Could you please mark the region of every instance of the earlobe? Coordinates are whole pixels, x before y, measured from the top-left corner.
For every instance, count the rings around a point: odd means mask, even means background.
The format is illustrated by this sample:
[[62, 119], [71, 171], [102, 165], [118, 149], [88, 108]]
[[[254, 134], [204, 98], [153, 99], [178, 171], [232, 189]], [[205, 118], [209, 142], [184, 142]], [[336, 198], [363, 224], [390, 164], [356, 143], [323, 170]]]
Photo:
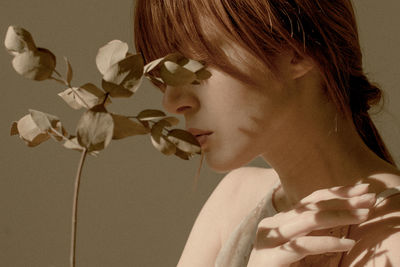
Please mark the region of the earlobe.
[[291, 73], [292, 79], [297, 79], [302, 77], [305, 75], [314, 68], [314, 63], [312, 59], [308, 57], [302, 56], [295, 52], [293, 52], [292, 58], [290, 64]]

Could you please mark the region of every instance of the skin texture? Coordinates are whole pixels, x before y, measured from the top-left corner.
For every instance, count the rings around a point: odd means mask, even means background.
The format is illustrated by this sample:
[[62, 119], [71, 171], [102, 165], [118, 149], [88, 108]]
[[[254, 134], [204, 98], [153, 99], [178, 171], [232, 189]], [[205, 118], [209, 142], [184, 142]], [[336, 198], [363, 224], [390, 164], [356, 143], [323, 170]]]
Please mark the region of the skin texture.
[[[163, 100], [164, 107], [169, 112], [185, 115], [186, 128], [197, 128], [214, 132], [208, 139], [205, 147], [206, 159], [209, 166], [216, 171], [224, 172], [239, 168], [259, 155], [276, 171], [282, 185], [274, 200], [278, 211], [292, 210], [303, 198], [320, 189], [355, 184], [359, 182], [369, 183], [369, 192], [378, 193], [389, 187], [400, 185], [400, 171], [381, 159], [368, 149], [356, 132], [353, 123], [338, 114], [334, 105], [326, 96], [321, 85], [321, 76], [311, 60], [300, 57], [289, 51], [278, 56], [276, 63], [278, 71], [276, 75], [266, 68], [251, 73], [255, 80], [259, 82], [259, 86], [249, 86], [232, 77], [220, 70], [209, 66], [212, 77], [201, 84], [182, 87], [166, 87]], [[236, 201], [233, 193], [236, 183], [226, 182], [216, 189], [198, 217], [178, 266], [211, 266], [214, 258], [224, 240], [209, 239], [208, 248], [200, 246], [201, 235], [213, 234], [221, 237], [224, 228], [231, 229], [256, 203], [256, 199], [248, 201], [248, 196], [242, 196], [237, 205], [224, 218], [216, 206], [229, 207], [229, 202]], [[344, 220], [338, 213], [332, 217], [328, 212], [319, 216], [331, 218], [331, 225], [320, 224], [304, 226], [308, 230], [292, 238], [300, 238], [302, 246], [315, 244], [315, 240], [305, 239], [304, 235], [315, 233], [324, 241], [330, 228], [350, 224], [358, 224], [367, 220], [365, 216], [355, 221]], [[378, 220], [375, 224], [382, 250], [390, 244], [390, 248], [385, 254], [393, 263], [400, 260], [391, 252], [400, 249], [400, 236], [393, 232], [383, 240], [379, 232], [385, 225]], [[368, 259], [361, 265], [356, 265], [362, 252], [376, 245], [378, 238], [371, 238], [357, 244], [357, 249], [345, 259], [344, 266], [370, 266]], [[393, 206], [397, 206], [400, 198], [396, 197], [382, 208], [379, 213], [389, 216], [400, 216]], [[277, 257], [275, 266], [288, 266], [306, 256], [302, 251], [299, 255], [290, 258], [291, 262], [287, 262], [288, 257]], [[264, 266], [266, 251], [260, 250], [252, 254], [252, 266]], [[355, 226], [351, 230], [351, 237], [357, 240], [363, 240], [366, 227]], [[324, 251], [320, 251], [320, 246], [312, 248], [313, 254], [350, 249], [342, 244], [334, 246]], [[233, 61], [240, 62], [238, 55], [244, 52], [239, 49], [227, 50]], [[327, 197], [327, 191], [321, 191], [313, 202], [317, 203]], [[299, 224], [311, 222], [299, 213], [294, 213], [299, 216]], [[267, 227], [272, 222], [268, 221], [258, 227]], [[377, 216], [374, 210], [369, 216], [373, 219]], [[283, 245], [282, 240], [272, 246], [279, 246]], [[225, 221], [229, 217], [237, 218], [229, 222]], [[217, 229], [210, 232], [211, 224]], [[262, 184], [254, 182], [254, 188]], [[268, 258], [279, 254], [273, 252]], [[242, 64], [245, 71], [247, 64]], [[237, 210], [238, 216], [232, 215]], [[266, 187], [261, 187], [264, 193]]]

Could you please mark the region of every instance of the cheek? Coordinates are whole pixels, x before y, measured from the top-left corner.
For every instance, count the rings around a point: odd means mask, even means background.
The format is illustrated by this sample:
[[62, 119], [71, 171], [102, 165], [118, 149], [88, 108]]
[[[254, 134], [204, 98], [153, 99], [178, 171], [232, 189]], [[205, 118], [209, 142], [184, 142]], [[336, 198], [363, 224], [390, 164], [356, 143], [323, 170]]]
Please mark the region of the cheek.
[[262, 143], [264, 139], [260, 128], [256, 129], [251, 120], [245, 117], [241, 118], [236, 117], [227, 119], [224, 124], [219, 124], [215, 131], [214, 135], [209, 140], [209, 146], [206, 152], [206, 159], [209, 167], [216, 171], [223, 172], [238, 168], [248, 163], [256, 157], [262, 154], [264, 145]]
[[215, 171], [220, 172], [226, 172], [231, 170], [236, 169], [247, 164], [256, 157], [261, 154], [259, 148], [251, 138], [246, 137], [241, 134], [233, 134], [227, 136], [217, 135], [213, 136], [215, 137], [210, 144], [209, 150], [206, 153], [206, 160], [209, 167]]

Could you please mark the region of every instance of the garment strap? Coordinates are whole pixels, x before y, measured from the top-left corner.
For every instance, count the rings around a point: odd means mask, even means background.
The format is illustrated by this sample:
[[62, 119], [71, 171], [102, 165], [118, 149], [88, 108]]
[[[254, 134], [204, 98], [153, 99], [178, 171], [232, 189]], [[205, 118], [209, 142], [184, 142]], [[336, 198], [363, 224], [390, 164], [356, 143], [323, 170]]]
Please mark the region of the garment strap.
[[397, 187], [390, 188], [380, 193], [376, 196], [376, 201], [374, 207], [378, 206], [379, 204], [388, 198], [396, 195], [400, 194], [400, 186], [395, 186]]

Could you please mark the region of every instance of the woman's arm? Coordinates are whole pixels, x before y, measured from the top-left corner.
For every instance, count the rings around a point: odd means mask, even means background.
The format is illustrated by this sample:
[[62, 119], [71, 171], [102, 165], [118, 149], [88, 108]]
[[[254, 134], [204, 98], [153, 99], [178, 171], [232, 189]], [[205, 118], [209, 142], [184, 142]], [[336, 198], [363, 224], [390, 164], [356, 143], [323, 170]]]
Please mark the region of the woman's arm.
[[221, 233], [224, 222], [224, 209], [225, 205], [229, 199], [230, 194], [235, 186], [234, 178], [235, 172], [233, 171], [224, 177], [210, 196], [202, 208], [194, 224], [185, 246], [177, 267], [198, 267], [213, 266], [216, 258], [221, 247]]

